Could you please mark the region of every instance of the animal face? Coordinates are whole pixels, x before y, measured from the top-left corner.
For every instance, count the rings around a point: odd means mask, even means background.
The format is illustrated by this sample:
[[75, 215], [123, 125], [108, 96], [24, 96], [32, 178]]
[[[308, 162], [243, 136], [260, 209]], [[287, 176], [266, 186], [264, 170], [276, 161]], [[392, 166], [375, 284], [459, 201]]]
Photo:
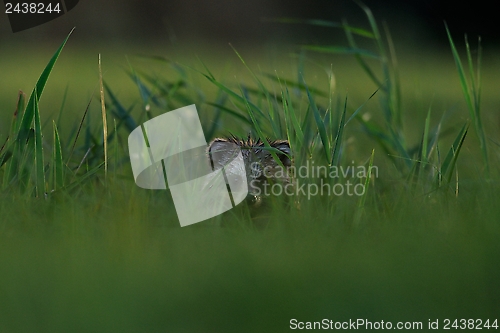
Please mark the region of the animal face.
[[243, 171], [246, 175], [250, 200], [257, 204], [260, 202], [262, 196], [269, 193], [269, 185], [278, 183], [284, 186], [290, 184], [291, 180], [287, 169], [292, 166], [291, 151], [288, 141], [282, 140], [270, 141], [269, 143], [282, 165], [277, 162], [272, 155], [270, 151], [261, 140], [255, 140], [250, 137], [244, 140], [233, 137], [229, 138], [216, 138], [209, 144], [208, 151], [211, 166], [213, 170], [220, 169], [228, 164], [236, 155], [240, 147], [244, 162], [245, 170], [233, 170], [226, 168], [225, 170], [227, 177], [237, 176]]

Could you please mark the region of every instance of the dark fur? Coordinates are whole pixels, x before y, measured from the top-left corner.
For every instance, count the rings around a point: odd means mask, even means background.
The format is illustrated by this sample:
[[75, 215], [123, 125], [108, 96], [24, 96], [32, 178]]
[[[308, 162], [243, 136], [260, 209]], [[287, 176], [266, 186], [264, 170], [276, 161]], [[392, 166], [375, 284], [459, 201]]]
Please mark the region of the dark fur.
[[[240, 149], [244, 160], [248, 184], [249, 195], [254, 197], [256, 203], [260, 201], [265, 184], [280, 183], [284, 185], [289, 184], [291, 180], [289, 176], [280, 177], [279, 175], [287, 174], [273, 157], [271, 153], [262, 140], [253, 138], [249, 136], [245, 139], [238, 138], [234, 136], [226, 138], [216, 138], [209, 144], [208, 151], [212, 168], [215, 170], [222, 168], [231, 158], [231, 153], [237, 145]], [[275, 152], [285, 169], [292, 165], [291, 152], [289, 143], [285, 140], [267, 140], [270, 147], [275, 148], [281, 152]], [[226, 157], [225, 151], [229, 151]], [[262, 172], [265, 168], [266, 173]]]

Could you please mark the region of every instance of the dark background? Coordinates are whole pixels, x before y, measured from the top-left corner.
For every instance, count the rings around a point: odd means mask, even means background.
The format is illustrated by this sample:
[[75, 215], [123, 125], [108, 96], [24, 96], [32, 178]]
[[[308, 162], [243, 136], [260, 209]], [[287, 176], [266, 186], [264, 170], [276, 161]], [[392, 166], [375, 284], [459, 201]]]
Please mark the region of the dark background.
[[[347, 19], [349, 23], [368, 27], [363, 13], [355, 2], [347, 0], [311, 0], [307, 1], [289, 0], [254, 0], [248, 1], [222, 0], [212, 1], [190, 0], [173, 0], [169, 1], [151, 0], [81, 0], [77, 7], [64, 16], [37, 28], [15, 34], [16, 39], [31, 38], [33, 33], [41, 40], [54, 38], [59, 40], [74, 26], [78, 28], [76, 38], [82, 41], [128, 42], [173, 40], [181, 42], [199, 40], [229, 42], [243, 41], [251, 43], [274, 40], [292, 40], [297, 43], [304, 39], [330, 40], [331, 30], [301, 25], [288, 25], [266, 22], [264, 18], [290, 17], [315, 18], [337, 21]], [[365, 0], [365, 4], [370, 7], [379, 23], [386, 22], [395, 38], [410, 43], [419, 43], [423, 41], [438, 45], [447, 44], [443, 21], [447, 22], [453, 34], [458, 37], [466, 33], [473, 39], [480, 34], [484, 44], [495, 44], [499, 43], [498, 12], [494, 1], [477, 1], [473, 2], [455, 1], [412, 0], [408, 1], [388, 0], [381, 1]], [[12, 35], [6, 14], [1, 13], [0, 41]]]

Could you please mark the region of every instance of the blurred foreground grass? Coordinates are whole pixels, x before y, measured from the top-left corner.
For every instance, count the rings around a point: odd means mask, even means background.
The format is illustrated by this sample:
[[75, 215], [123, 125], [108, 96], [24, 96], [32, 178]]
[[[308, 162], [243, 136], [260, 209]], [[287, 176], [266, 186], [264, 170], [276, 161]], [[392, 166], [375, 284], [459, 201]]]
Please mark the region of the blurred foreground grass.
[[[459, 177], [459, 196], [452, 181], [429, 191], [427, 180], [434, 173], [404, 169], [379, 147], [375, 134], [368, 135], [354, 120], [334, 142], [341, 143], [341, 164], [364, 163], [375, 148], [375, 163], [381, 174], [369, 184], [366, 204], [361, 208], [357, 197], [315, 197], [301, 202], [300, 210], [269, 203], [258, 214], [243, 205], [207, 222], [180, 229], [169, 191], [146, 191], [135, 186], [128, 162], [125, 130], [110, 144], [110, 174], [105, 178], [101, 169], [68, 190], [47, 191], [47, 197], [30, 195], [32, 178], [28, 177], [26, 192], [19, 191], [15, 179], [0, 192], [0, 332], [160, 332], [288, 332], [290, 319], [305, 321], [364, 319], [372, 321], [422, 321], [425, 329], [429, 319], [497, 319], [500, 314], [499, 265], [500, 249], [498, 147], [490, 143], [491, 176], [484, 175], [477, 139], [471, 132], [466, 137], [456, 165]], [[131, 114], [135, 120], [145, 111], [137, 87], [125, 71], [131, 68], [174, 80], [177, 73], [163, 63], [129, 57], [129, 65], [121, 50], [103, 51], [72, 49], [70, 40], [54, 69], [40, 103], [41, 122], [56, 119], [67, 84], [70, 92], [58, 126], [66, 160], [75, 131], [97, 82], [97, 52], [103, 53], [104, 79], [124, 106], [135, 105]], [[451, 144], [468, 116], [451, 54], [410, 50], [398, 55], [404, 114], [404, 135], [409, 146], [418, 145], [430, 105], [433, 111], [429, 121], [434, 126], [443, 118], [439, 141], [433, 167], [440, 167]], [[343, 102], [345, 91], [349, 91], [347, 117], [379, 87], [370, 82], [352, 58], [311, 56], [304, 77], [309, 87], [329, 92], [328, 68], [334, 70], [336, 85], [333, 96]], [[54, 50], [31, 57], [20, 49], [3, 50], [0, 72], [3, 76], [0, 98], [0, 134], [8, 133], [19, 87], [28, 93]], [[496, 91], [499, 63], [485, 51], [482, 100], [485, 131], [493, 141], [497, 140], [499, 96]], [[216, 49], [199, 56], [217, 78], [238, 92], [238, 85], [252, 77], [228, 47], [226, 52]], [[251, 68], [297, 81], [297, 58], [289, 59], [286, 48], [265, 59], [257, 50], [239, 50]], [[214, 101], [219, 91], [201, 75], [186, 68], [186, 82], [197, 88], [191, 101]], [[96, 95], [84, 127], [88, 140], [102, 150], [99, 101]], [[309, 128], [303, 125], [303, 138], [287, 129], [286, 134], [304, 141], [314, 157], [322, 156], [320, 129], [310, 130], [315, 136], [306, 140]], [[226, 114], [215, 134], [247, 133], [251, 125], [239, 123]], [[327, 102], [319, 97], [305, 96], [303, 89], [301, 98], [293, 99], [298, 117], [304, 115], [304, 110]], [[52, 144], [51, 125], [44, 127], [45, 174], [50, 174]], [[382, 122], [377, 101], [380, 93], [363, 108], [364, 118]], [[204, 71], [189, 48], [185, 54], [172, 54], [172, 58]], [[197, 105], [201, 117], [211, 124], [216, 114], [212, 105]], [[330, 109], [331, 117], [318, 106], [317, 128], [343, 111]], [[68, 164], [65, 181], [77, 179], [76, 165]], [[269, 90], [278, 96], [286, 90], [271, 81]], [[88, 157], [80, 172], [93, 169]], [[252, 94], [253, 101], [265, 110], [265, 103]], [[153, 109], [151, 117], [174, 107]], [[91, 152], [96, 161], [102, 158], [102, 152]], [[335, 134], [335, 126], [325, 128], [328, 135]], [[85, 149], [75, 154], [84, 161]], [[107, 95], [108, 109], [116, 108]], [[47, 176], [46, 191], [53, 180]], [[239, 110], [235, 101], [227, 105]], [[142, 48], [139, 53], [155, 54]]]
[[341, 196], [337, 201], [337, 213], [328, 219], [320, 202], [306, 203], [298, 216], [285, 211], [273, 212], [271, 225], [265, 230], [255, 229], [238, 218], [238, 208], [219, 217], [230, 226], [222, 229], [209, 222], [180, 229], [168, 194], [159, 192], [147, 193], [137, 189], [131, 181], [120, 181], [105, 191], [66, 198], [59, 202], [26, 202], [3, 196], [1, 201], [0, 248], [0, 331], [5, 332], [145, 332], [169, 331], [182, 332], [286, 332], [293, 317], [301, 321], [319, 321], [326, 318], [338, 321], [361, 318], [373, 321], [422, 321], [425, 327], [428, 319], [463, 318], [497, 318], [500, 308], [499, 278], [500, 232], [498, 221], [500, 214], [498, 188], [485, 187], [464, 198], [442, 198], [438, 201], [385, 199], [386, 204], [395, 203], [385, 209], [383, 215], [369, 214], [358, 229], [351, 227], [353, 204]]

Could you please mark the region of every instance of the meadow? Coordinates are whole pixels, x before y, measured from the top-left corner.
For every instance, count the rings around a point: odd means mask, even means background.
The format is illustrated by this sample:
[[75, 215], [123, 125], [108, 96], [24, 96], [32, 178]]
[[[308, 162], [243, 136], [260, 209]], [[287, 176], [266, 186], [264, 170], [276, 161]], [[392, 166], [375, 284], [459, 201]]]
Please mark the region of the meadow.
[[[98, 62], [99, 49], [71, 46], [72, 36], [52, 50], [10, 50], [0, 63], [1, 77], [0, 107], [0, 332], [289, 332], [291, 319], [309, 323], [326, 319], [338, 322], [361, 319], [373, 322], [421, 322], [426, 330], [429, 322], [439, 320], [439, 330], [444, 328], [445, 320], [475, 319], [474, 326], [496, 330], [500, 312], [500, 244], [499, 127], [497, 82], [500, 65], [493, 50], [482, 50], [475, 41], [449, 37], [450, 47], [445, 50], [406, 48], [402, 53], [365, 7], [366, 29], [323, 21], [285, 22], [320, 25], [346, 37], [345, 45], [281, 45], [268, 55], [258, 49], [193, 45], [162, 56], [162, 50], [147, 49], [125, 57], [119, 48], [102, 52], [101, 71]], [[245, 203], [211, 220], [180, 228], [169, 191], [147, 191], [135, 186], [128, 157], [127, 136], [136, 126], [160, 114], [190, 104], [196, 104], [207, 139], [230, 134], [290, 140], [295, 165], [352, 166], [377, 167], [378, 173], [359, 178], [300, 177], [304, 185], [351, 182], [364, 185], [363, 195], [297, 195], [298, 206], [270, 196], [258, 211]], [[17, 62], [22, 52], [26, 66]]]

